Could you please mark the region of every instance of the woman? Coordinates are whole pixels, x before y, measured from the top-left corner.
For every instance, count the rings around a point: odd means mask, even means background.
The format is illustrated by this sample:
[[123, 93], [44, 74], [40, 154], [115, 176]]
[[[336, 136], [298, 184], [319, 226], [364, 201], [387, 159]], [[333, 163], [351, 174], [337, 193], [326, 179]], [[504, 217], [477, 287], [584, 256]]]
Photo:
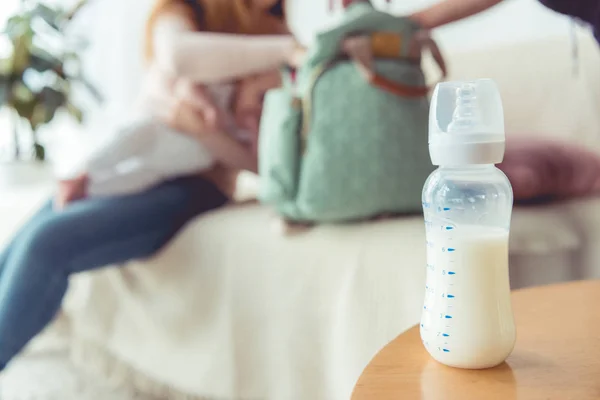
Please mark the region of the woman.
[[284, 62], [293, 51], [293, 40], [287, 36], [266, 36], [262, 37], [233, 35], [243, 32], [256, 34], [283, 33], [285, 28], [280, 6], [273, 0], [206, 0], [202, 1], [162, 0], [157, 3], [149, 22], [149, 55], [148, 82], [159, 82], [142, 92], [144, 101], [178, 129], [195, 137], [214, 152], [219, 164], [207, 173], [175, 179], [139, 194], [112, 198], [99, 198], [70, 202], [78, 196], [78, 186], [70, 182], [59, 184], [57, 207], [50, 201], [26, 223], [0, 255], [0, 371], [4, 368], [23, 347], [52, 320], [60, 306], [68, 285], [68, 275], [151, 256], [164, 247], [189, 220], [202, 213], [224, 205], [231, 197], [236, 171], [252, 163], [253, 155], [251, 151], [228, 137], [215, 133], [216, 115], [227, 110], [215, 110], [203, 91], [197, 91], [193, 83], [217, 83], [225, 85], [246, 76], [274, 68]]

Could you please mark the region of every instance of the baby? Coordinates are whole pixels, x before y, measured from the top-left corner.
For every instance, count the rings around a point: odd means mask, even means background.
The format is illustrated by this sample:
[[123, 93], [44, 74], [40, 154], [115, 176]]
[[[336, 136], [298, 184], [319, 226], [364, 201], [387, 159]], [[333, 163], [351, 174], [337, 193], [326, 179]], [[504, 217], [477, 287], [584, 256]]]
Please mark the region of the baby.
[[[138, 193], [167, 180], [177, 177], [197, 173], [211, 168], [215, 162], [213, 155], [195, 138], [185, 133], [176, 131], [154, 116], [146, 112], [134, 117], [105, 144], [99, 148], [85, 161], [85, 175], [69, 181], [59, 188], [59, 201], [64, 203], [85, 197], [104, 196], [117, 196]], [[240, 80], [237, 84], [206, 85], [198, 88], [200, 93], [204, 93], [212, 102], [211, 107], [217, 110], [232, 110], [220, 112], [219, 125], [223, 132], [248, 145], [256, 155], [258, 136], [258, 131], [264, 93], [269, 89], [280, 85], [279, 71], [271, 71]], [[61, 194], [60, 190], [69, 191]]]

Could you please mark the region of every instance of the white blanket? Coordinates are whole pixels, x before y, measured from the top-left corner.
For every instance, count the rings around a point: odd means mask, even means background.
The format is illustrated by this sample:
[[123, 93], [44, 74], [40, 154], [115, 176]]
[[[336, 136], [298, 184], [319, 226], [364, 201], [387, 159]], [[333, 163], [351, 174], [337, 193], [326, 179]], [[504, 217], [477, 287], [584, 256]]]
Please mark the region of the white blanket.
[[[423, 224], [420, 217], [349, 227], [322, 227], [298, 237], [283, 237], [269, 227], [270, 212], [260, 206], [231, 207], [203, 217], [191, 224], [172, 245], [151, 261], [132, 264], [123, 269], [112, 269], [76, 278], [70, 311], [76, 335], [75, 355], [83, 364], [99, 366], [116, 379], [129, 380], [141, 388], [170, 399], [185, 398], [184, 394], [222, 399], [247, 399], [304, 400], [308, 399], [347, 400], [355, 381], [376, 350], [400, 332], [418, 321], [423, 290], [425, 253]], [[391, 306], [395, 311], [389, 319]]]

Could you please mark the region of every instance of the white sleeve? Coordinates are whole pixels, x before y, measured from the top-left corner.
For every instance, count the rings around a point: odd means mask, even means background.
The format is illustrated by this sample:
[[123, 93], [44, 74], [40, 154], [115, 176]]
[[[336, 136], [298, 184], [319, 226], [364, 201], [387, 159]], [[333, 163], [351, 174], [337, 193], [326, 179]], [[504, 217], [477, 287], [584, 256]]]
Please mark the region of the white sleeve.
[[160, 132], [155, 121], [148, 119], [129, 124], [119, 130], [107, 141], [94, 150], [88, 158], [85, 164], [89, 182], [88, 192], [90, 196], [103, 195], [101, 196], [119, 195], [133, 193], [158, 182], [161, 178], [145, 166], [146, 160], [152, 152], [156, 144], [157, 137]]
[[89, 156], [86, 163], [88, 170], [88, 174], [109, 174], [114, 171], [117, 165], [134, 157], [142, 156], [150, 151], [153, 147], [159, 133], [156, 122], [151, 119], [147, 119], [126, 125], [113, 134], [109, 140], [97, 147]]
[[285, 62], [295, 45], [294, 39], [289, 35], [247, 35], [201, 32], [190, 31], [178, 18], [165, 16], [156, 23], [154, 30], [154, 55], [155, 61], [160, 68], [178, 77], [184, 77], [198, 83], [217, 83], [235, 79], [276, 68]]

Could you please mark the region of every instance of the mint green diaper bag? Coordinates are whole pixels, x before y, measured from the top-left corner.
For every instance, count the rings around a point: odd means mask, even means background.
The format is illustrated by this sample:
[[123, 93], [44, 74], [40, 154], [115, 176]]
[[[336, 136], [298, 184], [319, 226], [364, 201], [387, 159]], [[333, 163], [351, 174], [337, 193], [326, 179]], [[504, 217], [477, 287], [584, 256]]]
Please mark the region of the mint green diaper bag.
[[259, 145], [260, 201], [273, 207], [286, 219], [299, 222], [340, 222], [364, 219], [385, 214], [401, 214], [421, 212], [421, 187], [433, 169], [429, 158], [427, 140], [428, 112], [428, 92], [421, 66], [421, 52], [426, 47], [430, 49], [442, 72], [446, 73], [442, 57], [430, 36], [411, 20], [375, 10], [369, 1], [354, 2], [346, 8], [342, 22], [334, 28], [318, 35], [303, 64], [293, 73], [288, 69], [282, 70], [284, 86], [267, 92], [261, 120]]

